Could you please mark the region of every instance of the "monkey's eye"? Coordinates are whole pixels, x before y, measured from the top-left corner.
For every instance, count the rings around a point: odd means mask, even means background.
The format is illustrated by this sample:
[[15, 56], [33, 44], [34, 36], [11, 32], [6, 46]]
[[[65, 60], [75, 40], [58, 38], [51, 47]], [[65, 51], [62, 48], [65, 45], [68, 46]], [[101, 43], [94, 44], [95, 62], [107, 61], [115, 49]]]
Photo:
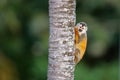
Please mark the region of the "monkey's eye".
[[79, 29], [80, 32], [82, 32], [82, 29]]

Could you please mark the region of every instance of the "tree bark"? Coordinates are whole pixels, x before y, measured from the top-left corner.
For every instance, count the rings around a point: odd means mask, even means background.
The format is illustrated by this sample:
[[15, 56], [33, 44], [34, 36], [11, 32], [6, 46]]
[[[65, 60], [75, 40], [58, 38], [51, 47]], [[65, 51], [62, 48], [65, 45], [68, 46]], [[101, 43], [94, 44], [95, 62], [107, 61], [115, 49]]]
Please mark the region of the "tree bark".
[[49, 0], [49, 13], [50, 19], [49, 17], [50, 25], [50, 29], [49, 46], [49, 55], [48, 72], [48, 80], [74, 80], [74, 65], [75, 67], [74, 58], [74, 34], [73, 36], [74, 32], [74, 28], [73, 30], [75, 24], [76, 16], [75, 18], [76, 14], [75, 16], [76, 1], [74, 0]]

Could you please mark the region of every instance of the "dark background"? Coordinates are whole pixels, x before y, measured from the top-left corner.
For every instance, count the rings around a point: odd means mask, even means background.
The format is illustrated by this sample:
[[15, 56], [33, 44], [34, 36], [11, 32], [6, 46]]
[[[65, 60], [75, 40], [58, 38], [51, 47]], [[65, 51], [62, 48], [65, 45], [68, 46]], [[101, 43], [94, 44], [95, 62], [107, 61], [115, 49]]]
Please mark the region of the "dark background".
[[[48, 0], [0, 0], [0, 80], [47, 80], [47, 74], [48, 54], [48, 48], [49, 26], [48, 5]], [[119, 73], [119, 63], [118, 65], [119, 57], [119, 53], [118, 55], [119, 47], [119, 39], [118, 39], [120, 28], [119, 30], [120, 24], [120, 0], [77, 0], [76, 14], [77, 22], [77, 23], [83, 21], [87, 23], [88, 25], [88, 43], [87, 50], [85, 56], [80, 63], [76, 66], [75, 73], [75, 80], [118, 80], [119, 76], [118, 71]]]

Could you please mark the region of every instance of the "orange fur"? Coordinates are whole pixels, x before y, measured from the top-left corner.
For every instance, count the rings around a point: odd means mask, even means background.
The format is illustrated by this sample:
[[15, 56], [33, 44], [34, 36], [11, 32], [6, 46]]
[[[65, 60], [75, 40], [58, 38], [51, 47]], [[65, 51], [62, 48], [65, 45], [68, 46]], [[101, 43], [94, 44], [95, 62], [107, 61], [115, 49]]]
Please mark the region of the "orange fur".
[[81, 39], [81, 42], [80, 40], [81, 36], [80, 38], [78, 31], [78, 28], [76, 27], [74, 28], [75, 32], [75, 59], [74, 60], [76, 64], [83, 58], [86, 48], [87, 42], [87, 36], [82, 37], [84, 39]]
[[75, 44], [78, 44], [79, 40], [79, 36], [78, 29], [77, 27], [74, 28], [75, 34]]

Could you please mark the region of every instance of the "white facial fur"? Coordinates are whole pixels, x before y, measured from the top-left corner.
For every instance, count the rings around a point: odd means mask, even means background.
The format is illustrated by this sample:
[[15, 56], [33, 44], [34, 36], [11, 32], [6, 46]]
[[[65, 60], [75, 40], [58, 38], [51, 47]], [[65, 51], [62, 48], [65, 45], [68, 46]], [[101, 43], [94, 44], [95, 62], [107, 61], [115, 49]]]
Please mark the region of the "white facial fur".
[[78, 23], [77, 26], [79, 31], [79, 35], [86, 33], [88, 28], [87, 27], [86, 23], [82, 22], [80, 23]]

